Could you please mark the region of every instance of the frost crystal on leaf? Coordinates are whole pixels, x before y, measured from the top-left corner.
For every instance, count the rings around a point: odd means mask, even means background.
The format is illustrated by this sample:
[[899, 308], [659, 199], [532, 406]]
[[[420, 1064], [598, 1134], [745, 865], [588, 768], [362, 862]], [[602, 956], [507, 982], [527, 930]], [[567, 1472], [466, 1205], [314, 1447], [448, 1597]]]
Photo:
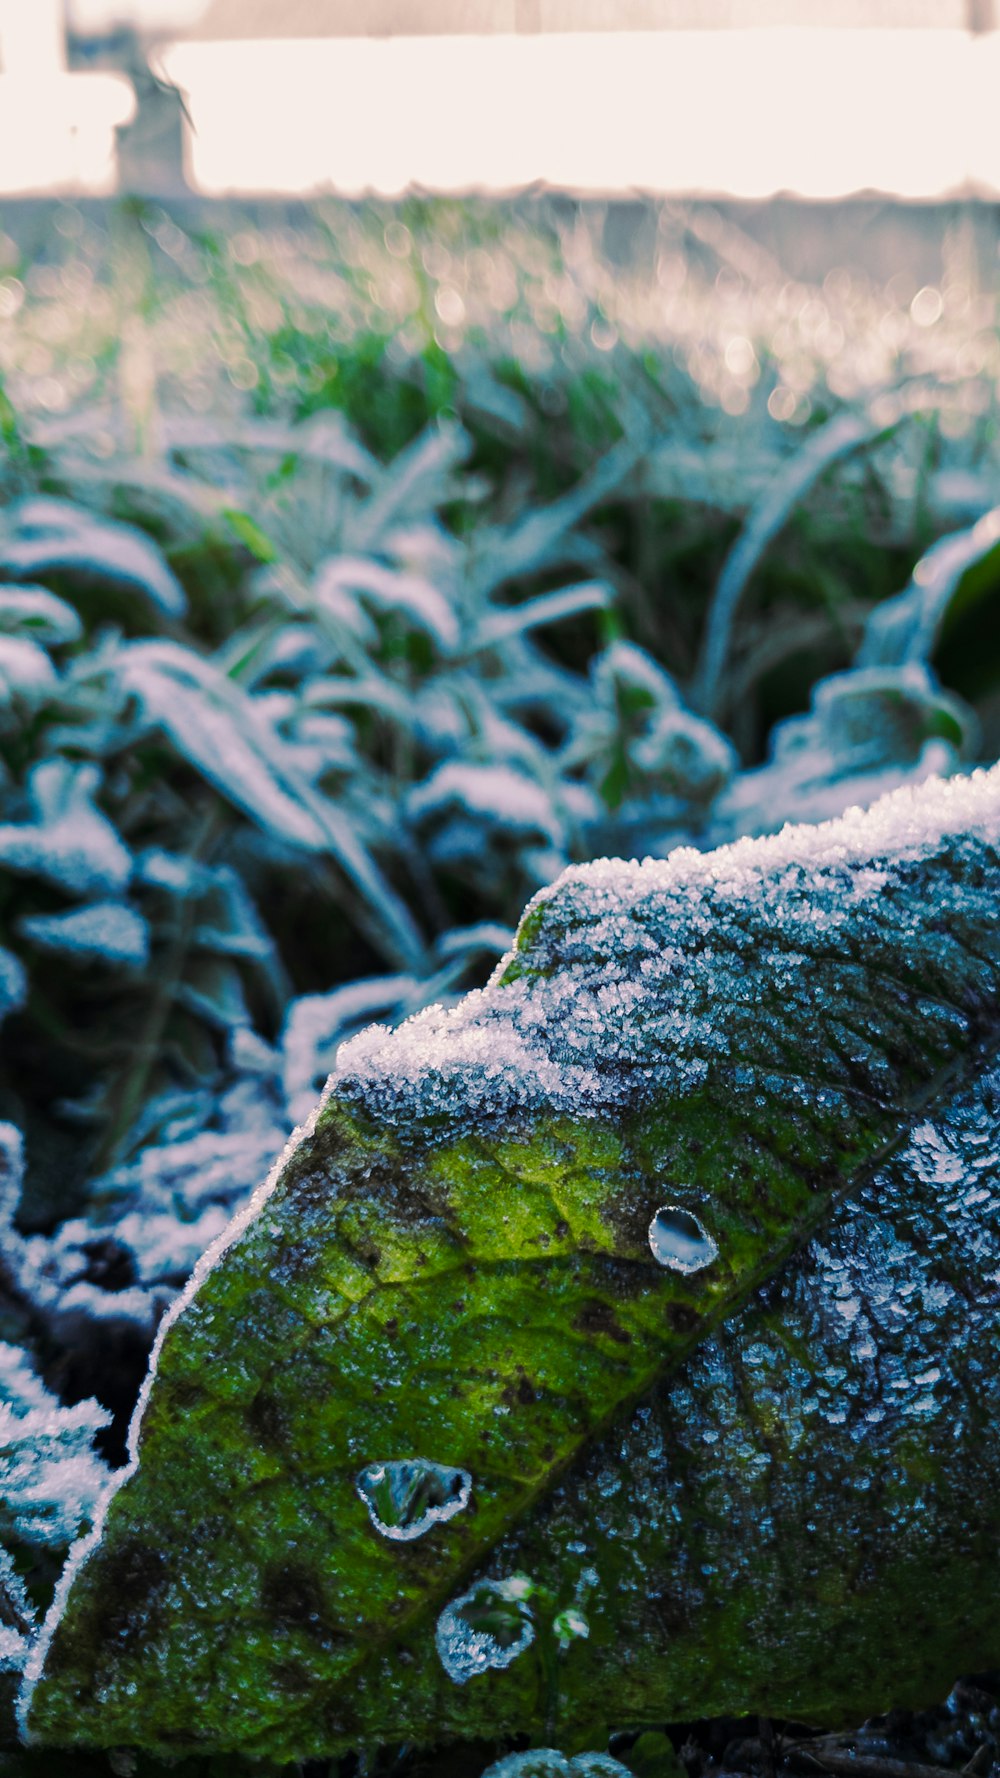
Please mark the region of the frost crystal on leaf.
[[40, 703], [56, 692], [58, 677], [46, 652], [34, 640], [0, 635], [0, 706], [19, 703]]
[[482, 1772], [481, 1778], [570, 1778], [571, 1768], [569, 1760], [558, 1750], [547, 1748], [538, 1748], [526, 1752], [510, 1754], [492, 1764]]
[[292, 1123], [302, 1123], [313, 1108], [328, 1074], [334, 1066], [337, 1049], [343, 1037], [366, 1025], [373, 1015], [396, 1010], [419, 991], [419, 984], [413, 976], [384, 976], [352, 982], [327, 994], [305, 995], [293, 1001], [287, 1013], [282, 1041], [284, 1090]]
[[22, 1580], [9, 1553], [0, 1546], [0, 1673], [21, 1672], [25, 1665], [30, 1649], [35, 1627], [35, 1613]]
[[149, 958], [149, 935], [146, 922], [137, 911], [123, 903], [107, 901], [88, 905], [64, 914], [24, 916], [19, 923], [19, 930], [39, 948], [61, 953], [74, 960], [85, 961], [97, 960], [112, 964], [142, 966]]
[[175, 617], [183, 614], [187, 605], [184, 591], [153, 542], [134, 526], [106, 519], [98, 519], [84, 508], [45, 496], [23, 501], [12, 510], [13, 532], [0, 543], [0, 564], [14, 575], [45, 577], [49, 572], [117, 583], [132, 592], [140, 593], [161, 610]]
[[458, 808], [488, 819], [491, 824], [515, 833], [540, 833], [554, 841], [560, 838], [560, 826], [545, 791], [523, 773], [504, 765], [482, 765], [471, 763], [449, 762], [438, 767], [432, 776], [410, 793], [407, 806], [411, 818], [418, 821], [451, 809]]
[[0, 632], [23, 634], [31, 639], [52, 645], [77, 641], [83, 633], [83, 626], [78, 613], [62, 599], [40, 587], [25, 585], [0, 587]]
[[483, 1581], [449, 1604], [438, 1618], [435, 1635], [437, 1652], [448, 1676], [457, 1684], [464, 1684], [470, 1679], [491, 1669], [505, 1669], [532, 1644], [535, 1632], [528, 1600], [533, 1589], [523, 1576], [514, 1576], [504, 1581]]
[[952, 774], [970, 752], [975, 733], [975, 719], [961, 701], [941, 690], [927, 666], [909, 660], [906, 664], [856, 668], [821, 680], [812, 692], [809, 712], [778, 724], [771, 737], [769, 763], [740, 774], [712, 809], [712, 830], [718, 837], [769, 832], [782, 821], [815, 822], [836, 816], [853, 804], [865, 805], [903, 784], [915, 785], [935, 776]]
[[589, 1752], [569, 1758], [555, 1749], [539, 1748], [524, 1752], [511, 1754], [492, 1764], [482, 1773], [481, 1778], [631, 1778], [630, 1769], [607, 1753]]
[[433, 638], [446, 653], [454, 650], [459, 641], [458, 623], [452, 606], [444, 594], [423, 576], [397, 568], [389, 568], [370, 558], [343, 556], [332, 558], [320, 566], [316, 579], [313, 597], [333, 615], [345, 618], [364, 636], [367, 627], [355, 596], [362, 596], [378, 609], [396, 610]]

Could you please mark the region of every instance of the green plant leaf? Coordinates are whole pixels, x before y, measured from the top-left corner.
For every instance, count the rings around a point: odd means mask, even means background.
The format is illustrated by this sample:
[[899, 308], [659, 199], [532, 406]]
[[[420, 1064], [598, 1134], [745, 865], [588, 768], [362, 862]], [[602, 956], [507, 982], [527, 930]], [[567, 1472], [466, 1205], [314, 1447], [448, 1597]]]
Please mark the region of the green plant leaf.
[[915, 661], [899, 666], [855, 667], [819, 681], [811, 693], [809, 711], [778, 724], [771, 738], [769, 761], [763, 767], [740, 774], [717, 801], [712, 812], [716, 834], [769, 831], [787, 819], [816, 820], [830, 817], [855, 804], [868, 805], [882, 792], [935, 775], [946, 775], [974, 753], [979, 731], [975, 716], [961, 701], [941, 689], [925, 666]]
[[254, 559], [263, 564], [271, 564], [279, 559], [279, 553], [274, 544], [264, 531], [250, 515], [236, 508], [228, 507], [221, 512], [223, 517], [236, 537], [246, 548]]
[[541, 595], [504, 610], [493, 610], [481, 620], [472, 642], [476, 648], [492, 646], [529, 631], [586, 611], [607, 610], [612, 597], [609, 587], [600, 581], [590, 581]]
[[1000, 1200], [994, 1161], [1000, 1082], [984, 1061], [1000, 1038], [1000, 769], [890, 798], [872, 812], [707, 854], [573, 868], [528, 907], [514, 949], [483, 993], [346, 1044], [320, 1111], [198, 1272], [162, 1331], [128, 1469], [89, 1554], [72, 1569], [34, 1660], [24, 1716], [36, 1740], [303, 1759], [363, 1743], [526, 1732], [551, 1744], [623, 1715], [634, 1723], [755, 1709], [828, 1722], [947, 1683], [959, 1660], [996, 1661], [997, 1455], [984, 1430], [1000, 1410], [995, 1259]]
[[484, 527], [476, 541], [476, 555], [470, 571], [472, 584], [480, 596], [489, 595], [506, 582], [545, 571], [588, 555], [586, 543], [574, 530], [590, 512], [617, 492], [636, 468], [647, 442], [627, 439], [614, 446], [573, 489], [547, 505], [525, 513], [507, 527]]
[[35, 821], [0, 824], [0, 864], [8, 870], [42, 877], [76, 895], [120, 893], [128, 883], [132, 868], [132, 859], [122, 840], [95, 801], [101, 782], [100, 768], [62, 758], [42, 760], [30, 769], [28, 787]]
[[84, 631], [79, 615], [72, 606], [39, 586], [0, 586], [0, 633], [23, 635], [29, 639], [57, 645], [78, 640]]

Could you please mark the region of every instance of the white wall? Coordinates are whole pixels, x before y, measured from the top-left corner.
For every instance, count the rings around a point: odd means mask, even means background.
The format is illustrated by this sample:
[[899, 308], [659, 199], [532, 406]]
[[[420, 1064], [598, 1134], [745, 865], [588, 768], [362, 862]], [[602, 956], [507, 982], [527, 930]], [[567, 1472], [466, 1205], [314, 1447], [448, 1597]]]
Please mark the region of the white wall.
[[185, 90], [196, 131], [189, 139], [190, 181], [205, 192], [399, 191], [414, 182], [445, 190], [502, 189], [542, 180], [580, 190], [686, 192], [761, 197], [783, 190], [811, 197], [836, 197], [867, 189], [929, 199], [978, 186], [1000, 190], [1000, 135], [995, 126], [1000, 39], [942, 31], [754, 29], [743, 32], [685, 32], [175, 44], [163, 56], [165, 72]]
[[62, 0], [0, 0], [0, 68], [4, 73], [30, 79], [57, 74], [65, 69], [65, 48]]
[[108, 73], [66, 73], [62, 0], [0, 0], [0, 193], [69, 192], [103, 193], [115, 189], [114, 130], [134, 114], [135, 98], [128, 80]]

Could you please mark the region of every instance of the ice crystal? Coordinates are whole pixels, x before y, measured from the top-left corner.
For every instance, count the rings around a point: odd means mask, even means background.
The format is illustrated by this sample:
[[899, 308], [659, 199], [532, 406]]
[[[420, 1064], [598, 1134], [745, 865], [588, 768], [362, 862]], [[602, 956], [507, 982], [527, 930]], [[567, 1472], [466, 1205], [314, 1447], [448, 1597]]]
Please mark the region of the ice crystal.
[[630, 1769], [607, 1753], [593, 1752], [583, 1753], [570, 1758], [555, 1749], [539, 1748], [520, 1753], [510, 1754], [492, 1764], [482, 1773], [481, 1778], [631, 1778]]
[[149, 958], [149, 935], [146, 922], [138, 912], [124, 903], [104, 901], [59, 914], [24, 916], [19, 923], [19, 931], [39, 948], [60, 953], [82, 962], [97, 960], [108, 964], [143, 965]]
[[0, 1674], [22, 1671], [28, 1658], [35, 1630], [35, 1613], [23, 1582], [8, 1551], [0, 1546]]
[[436, 769], [430, 778], [411, 792], [408, 799], [408, 811], [412, 819], [419, 821], [456, 808], [489, 820], [491, 824], [518, 834], [539, 833], [556, 840], [560, 837], [560, 827], [546, 791], [523, 773], [504, 765], [483, 765], [461, 762], [447, 762]]

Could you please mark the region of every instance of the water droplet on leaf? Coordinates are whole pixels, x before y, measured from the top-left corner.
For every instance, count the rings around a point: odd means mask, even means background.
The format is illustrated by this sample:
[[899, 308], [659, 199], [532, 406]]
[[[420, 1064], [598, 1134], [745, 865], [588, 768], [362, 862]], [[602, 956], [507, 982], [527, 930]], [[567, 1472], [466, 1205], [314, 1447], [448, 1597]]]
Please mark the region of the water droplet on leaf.
[[649, 1226], [648, 1237], [651, 1250], [658, 1264], [668, 1269], [687, 1274], [696, 1272], [710, 1265], [718, 1255], [718, 1245], [692, 1213], [676, 1205], [666, 1205], [658, 1209]]
[[412, 1458], [368, 1464], [356, 1477], [357, 1492], [366, 1505], [375, 1529], [392, 1541], [411, 1541], [424, 1535], [433, 1525], [451, 1519], [467, 1505], [473, 1480], [467, 1471], [442, 1465], [423, 1458]]

